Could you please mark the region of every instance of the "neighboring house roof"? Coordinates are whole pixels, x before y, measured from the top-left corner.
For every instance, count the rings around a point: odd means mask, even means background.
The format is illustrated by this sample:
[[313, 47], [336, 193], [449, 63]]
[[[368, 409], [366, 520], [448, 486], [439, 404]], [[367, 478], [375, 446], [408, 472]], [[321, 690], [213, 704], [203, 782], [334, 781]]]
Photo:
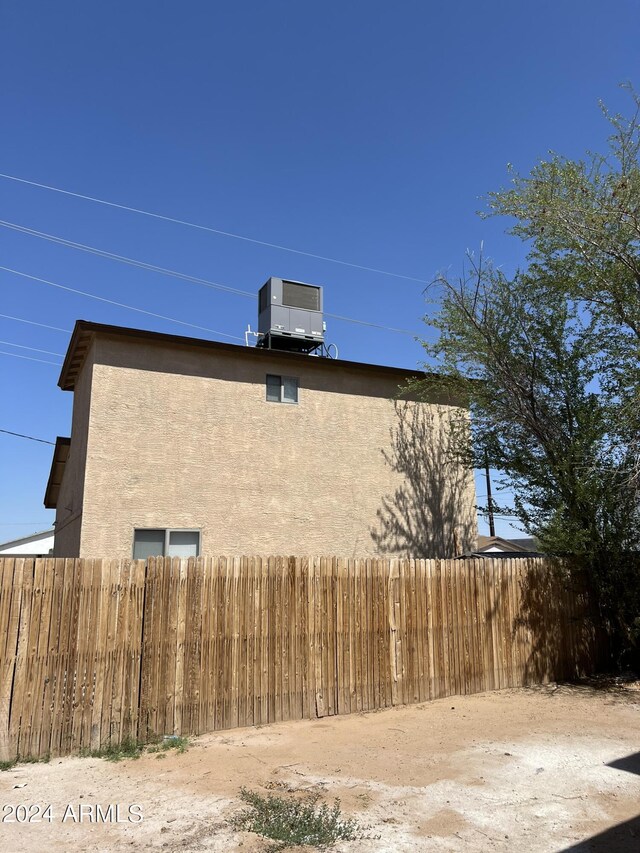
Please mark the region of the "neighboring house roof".
[[488, 536], [478, 535], [477, 551], [507, 551], [516, 552], [537, 551], [537, 543], [532, 537], [516, 539], [507, 539], [497, 536]]
[[59, 378], [58, 385], [63, 390], [74, 390], [75, 384], [94, 336], [100, 334], [111, 337], [132, 338], [158, 344], [194, 347], [233, 355], [246, 359], [263, 359], [275, 354], [293, 361], [304, 363], [306, 367], [316, 362], [326, 367], [327, 363], [334, 364], [336, 370], [345, 367], [379, 375], [397, 376], [399, 384], [411, 377], [423, 377], [435, 375], [407, 368], [400, 368], [334, 359], [316, 358], [305, 353], [293, 352], [237, 345], [202, 339], [103, 324], [78, 319], [75, 325]]
[[0, 556], [33, 556], [51, 553], [54, 543], [54, 529], [51, 528], [46, 530], [34, 533], [28, 536], [8, 541], [0, 544]]
[[522, 538], [512, 538], [508, 540], [510, 543], [514, 543], [520, 547], [525, 551], [539, 551], [539, 542], [533, 537], [524, 537]]
[[513, 539], [507, 539], [497, 536], [490, 536], [478, 535], [477, 547], [469, 556], [513, 557], [526, 556], [540, 556], [541, 552], [538, 549], [538, 542], [532, 537]]

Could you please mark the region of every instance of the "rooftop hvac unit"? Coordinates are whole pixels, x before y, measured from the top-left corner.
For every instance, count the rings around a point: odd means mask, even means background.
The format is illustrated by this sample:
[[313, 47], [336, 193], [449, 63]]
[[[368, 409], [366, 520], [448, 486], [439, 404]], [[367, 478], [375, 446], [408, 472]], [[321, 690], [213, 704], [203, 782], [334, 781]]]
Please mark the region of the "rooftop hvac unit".
[[309, 353], [324, 346], [324, 328], [322, 309], [322, 287], [271, 277], [259, 291], [259, 316], [258, 320], [259, 346], [276, 349]]

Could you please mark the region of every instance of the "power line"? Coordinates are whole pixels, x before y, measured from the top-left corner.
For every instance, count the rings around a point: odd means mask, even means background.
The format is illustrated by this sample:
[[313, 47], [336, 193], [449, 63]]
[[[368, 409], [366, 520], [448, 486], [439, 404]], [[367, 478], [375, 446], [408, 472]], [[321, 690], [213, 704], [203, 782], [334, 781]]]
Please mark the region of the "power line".
[[29, 350], [46, 354], [50, 354], [64, 358], [64, 354], [59, 353], [46, 350], [23, 345], [11, 342], [0, 340], [0, 344], [7, 345], [23, 349]]
[[119, 307], [185, 326], [208, 332], [212, 334], [237, 340], [244, 342], [244, 338], [224, 333], [174, 318], [163, 315], [93, 294], [57, 283], [16, 270], [4, 266], [0, 266], [1, 270], [44, 284]]
[[[0, 220], [0, 226], [59, 245], [74, 249], [150, 271], [232, 294], [257, 300], [257, 295], [253, 292], [236, 288], [206, 279], [125, 256], [96, 247], [74, 241], [4, 220]], [[405, 329], [401, 329], [332, 313], [324, 312], [324, 316], [337, 320], [380, 329], [396, 333], [408, 335], [415, 337], [415, 333]]]
[[2, 433], [38, 442], [55, 446], [55, 442], [45, 440], [28, 435], [18, 433], [3, 429], [0, 429], [0, 433]]
[[7, 228], [61, 245], [141, 268], [178, 278], [215, 289], [251, 298], [256, 299], [255, 293], [235, 288], [205, 279], [158, 266], [142, 261], [67, 239], [4, 220], [0, 220], [0, 225]]
[[[513, 518], [519, 518], [519, 516], [515, 514], [500, 513], [494, 512], [494, 516], [500, 518], [504, 518], [508, 519]], [[483, 517], [487, 517], [489, 512], [478, 510], [478, 514]]]
[[64, 329], [58, 327], [52, 326], [27, 319], [4, 314], [0, 313], [0, 317], [33, 325], [70, 334], [72, 330]]
[[46, 360], [41, 359], [28, 356], [21, 355], [16, 353], [5, 352], [0, 350], [0, 355], [11, 356], [17, 358], [53, 365], [59, 367], [61, 366], [59, 362], [53, 362]]
[[323, 312], [326, 317], [337, 320], [374, 328], [401, 334], [408, 335], [415, 338], [417, 334], [409, 330], [402, 329], [391, 327], [376, 323], [357, 319], [331, 313]]
[[212, 227], [165, 215], [156, 213], [95, 197], [78, 193], [6, 174], [0, 172], [0, 177], [20, 183], [88, 201], [142, 215], [176, 224], [259, 245], [353, 268], [415, 282], [426, 285], [427, 281], [414, 277], [385, 270], [374, 268], [289, 247], [260, 240], [243, 235], [216, 229]]

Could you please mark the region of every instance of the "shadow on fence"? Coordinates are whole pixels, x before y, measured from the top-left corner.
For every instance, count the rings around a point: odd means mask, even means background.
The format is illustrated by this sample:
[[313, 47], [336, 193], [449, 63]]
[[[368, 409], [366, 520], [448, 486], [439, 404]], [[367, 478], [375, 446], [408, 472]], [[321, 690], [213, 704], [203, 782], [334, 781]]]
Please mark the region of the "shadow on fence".
[[588, 581], [585, 573], [571, 571], [560, 561], [549, 559], [543, 561], [535, 560], [522, 560], [527, 566], [527, 570], [521, 572], [520, 589], [520, 612], [514, 628], [523, 627], [530, 635], [530, 649], [524, 675], [525, 683], [538, 683], [550, 680], [570, 680], [590, 674], [606, 663], [608, 648], [605, 632], [598, 628], [597, 616], [588, 594]]
[[469, 693], [561, 679], [594, 671], [606, 645], [593, 622], [586, 587], [542, 559], [407, 560], [276, 557], [222, 557], [181, 560], [0, 559], [0, 759], [62, 755], [131, 737], [142, 739], [163, 734], [188, 735], [225, 728], [364, 711]]

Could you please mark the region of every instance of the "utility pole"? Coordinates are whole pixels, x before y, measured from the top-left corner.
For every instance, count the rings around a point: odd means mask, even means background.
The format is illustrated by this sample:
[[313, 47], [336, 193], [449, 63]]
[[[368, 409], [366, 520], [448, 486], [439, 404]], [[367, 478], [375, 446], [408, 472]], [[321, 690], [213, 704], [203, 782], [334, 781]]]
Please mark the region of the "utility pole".
[[485, 462], [485, 470], [487, 491], [488, 507], [489, 529], [491, 537], [495, 537], [495, 528], [493, 510], [493, 506], [491, 488], [491, 482], [489, 468], [488, 454], [486, 449], [484, 454]]

